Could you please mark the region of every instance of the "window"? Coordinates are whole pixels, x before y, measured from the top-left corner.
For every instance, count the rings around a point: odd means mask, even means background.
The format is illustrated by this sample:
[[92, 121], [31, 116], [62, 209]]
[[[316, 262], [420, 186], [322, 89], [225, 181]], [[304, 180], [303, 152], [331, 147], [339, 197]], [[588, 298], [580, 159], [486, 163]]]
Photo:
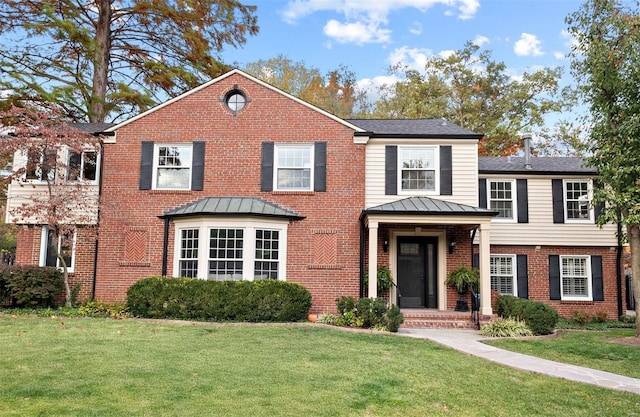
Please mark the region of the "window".
[[414, 192], [436, 192], [438, 181], [437, 177], [438, 169], [438, 161], [436, 155], [437, 147], [399, 147], [398, 169], [400, 173], [399, 180], [400, 190]]
[[244, 244], [243, 235], [243, 229], [224, 229], [210, 228], [209, 253], [208, 279], [219, 280], [233, 280], [238, 281], [243, 279], [243, 248]]
[[241, 280], [286, 279], [286, 233], [288, 222], [280, 220], [230, 219], [226, 220], [217, 218], [213, 219], [185, 220], [176, 220], [176, 246], [174, 259], [174, 274], [178, 276], [214, 280]]
[[71, 236], [59, 236], [56, 238], [54, 231], [47, 227], [43, 227], [42, 232], [40, 258], [40, 266], [47, 266], [61, 268], [64, 266], [56, 254], [61, 254], [67, 267], [68, 272], [73, 272], [75, 260], [75, 233]]
[[489, 183], [488, 197], [489, 201], [489, 208], [500, 213], [494, 218], [498, 219], [509, 220], [515, 220], [515, 185], [515, 180], [490, 180]]
[[275, 148], [276, 155], [275, 160], [274, 178], [276, 186], [276, 190], [293, 190], [312, 191], [313, 165], [314, 157], [313, 153], [314, 147], [311, 145], [277, 145]]
[[491, 289], [498, 292], [503, 295], [516, 295], [516, 288], [515, 281], [516, 277], [515, 270], [515, 256], [511, 255], [490, 255], [490, 267]]
[[198, 269], [198, 257], [199, 235], [199, 229], [182, 229], [180, 232], [180, 246], [179, 269], [179, 276], [192, 278], [197, 277]]
[[591, 281], [590, 256], [560, 256], [560, 266], [561, 296], [563, 300], [591, 300]]
[[95, 181], [97, 177], [97, 153], [93, 151], [80, 152], [70, 151], [68, 157], [67, 168], [68, 166], [67, 179], [69, 181]]
[[236, 113], [244, 108], [247, 102], [245, 95], [241, 91], [237, 90], [233, 90], [225, 96], [225, 105], [232, 111], [236, 114]]
[[34, 150], [30, 150], [27, 157], [25, 178], [28, 180], [45, 181], [52, 181], [55, 179], [56, 165], [56, 157], [55, 153], [49, 152], [46, 149], [41, 151]]
[[192, 144], [171, 145], [161, 144], [155, 146], [154, 153], [154, 188], [159, 189], [190, 189], [192, 157]]
[[565, 191], [565, 201], [566, 221], [589, 221], [592, 219], [591, 214], [591, 195], [589, 181], [585, 180], [578, 181], [564, 181]]

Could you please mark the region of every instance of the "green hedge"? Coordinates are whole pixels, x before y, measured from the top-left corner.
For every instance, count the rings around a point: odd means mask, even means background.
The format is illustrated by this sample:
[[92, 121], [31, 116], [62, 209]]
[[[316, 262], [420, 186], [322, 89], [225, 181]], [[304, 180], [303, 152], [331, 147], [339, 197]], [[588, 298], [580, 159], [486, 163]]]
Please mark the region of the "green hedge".
[[151, 277], [140, 280], [130, 287], [127, 293], [127, 306], [132, 315], [139, 317], [210, 321], [265, 322], [289, 322], [306, 320], [311, 306], [311, 295], [307, 289], [298, 284], [275, 280], [249, 281], [210, 281], [186, 278], [173, 278]]
[[5, 266], [0, 269], [0, 303], [10, 305], [16, 307], [51, 307], [56, 305], [58, 301], [62, 300], [64, 285], [64, 281], [62, 273], [58, 269], [51, 267], [25, 266]]
[[544, 335], [553, 333], [559, 319], [558, 311], [545, 303], [530, 300], [508, 295], [504, 295], [497, 298], [496, 303], [496, 313], [501, 317], [523, 320], [535, 335]]

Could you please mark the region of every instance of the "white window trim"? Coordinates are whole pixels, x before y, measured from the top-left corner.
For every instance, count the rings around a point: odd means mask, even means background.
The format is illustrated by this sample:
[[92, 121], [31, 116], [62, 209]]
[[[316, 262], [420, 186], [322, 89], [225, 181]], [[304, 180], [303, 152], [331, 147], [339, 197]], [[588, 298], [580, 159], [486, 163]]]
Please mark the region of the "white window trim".
[[[70, 167], [70, 159], [72, 154], [76, 152], [69, 148], [66, 153], [66, 164], [67, 172], [65, 172], [65, 181], [72, 183], [79, 183], [93, 185], [97, 185], [99, 180], [101, 159], [100, 156], [100, 152], [96, 150], [82, 150], [81, 155], [83, 155], [86, 153], [96, 153], [96, 172], [94, 180], [85, 180], [84, 178], [76, 180], [68, 180], [69, 171]], [[81, 157], [80, 177], [83, 177], [84, 165], [84, 159], [85, 158]]]
[[[289, 144], [274, 144], [273, 171], [273, 187], [274, 191], [314, 191], [315, 167], [315, 147], [313, 143], [293, 143]], [[278, 152], [280, 149], [291, 148], [295, 148], [298, 147], [308, 147], [310, 150], [310, 184], [308, 188], [278, 188], [278, 169], [280, 168], [279, 163]]]
[[197, 278], [206, 280], [208, 273], [209, 249], [209, 230], [213, 228], [243, 229], [244, 233], [243, 240], [243, 281], [254, 281], [255, 253], [255, 229], [278, 230], [279, 234], [278, 280], [286, 281], [287, 247], [287, 240], [288, 220], [264, 219], [259, 219], [244, 217], [230, 219], [203, 217], [195, 219], [183, 220], [175, 219], [173, 267], [173, 276], [179, 276], [180, 244], [181, 229], [199, 229], [198, 250], [198, 271]]
[[[60, 173], [56, 171], [58, 171], [58, 159], [61, 155], [56, 155], [56, 165], [53, 171], [53, 177], [48, 180], [41, 179], [41, 167], [36, 168], [36, 174], [37, 178], [27, 178], [28, 171], [29, 156], [28, 151], [22, 150], [17, 152], [21, 160], [21, 164], [17, 165], [24, 169], [24, 172], [21, 176], [21, 181], [32, 184], [44, 184], [54, 182]], [[42, 164], [42, 158], [40, 158], [40, 164]]]
[[[593, 301], [592, 275], [591, 266], [591, 255], [559, 255], [559, 267], [561, 298], [561, 300], [568, 301]], [[586, 259], [587, 287], [588, 295], [580, 297], [581, 296], [569, 296], [564, 294], [562, 267], [563, 259], [567, 258], [577, 258]]]
[[[566, 223], [594, 223], [594, 208], [592, 203], [593, 201], [593, 184], [591, 179], [563, 179], [563, 215]], [[587, 191], [589, 199], [589, 219], [570, 219], [568, 216], [567, 193], [567, 182], [587, 182]]]
[[513, 223], [517, 223], [518, 207], [517, 185], [515, 179], [488, 178], [486, 190], [487, 194], [487, 209], [491, 210], [491, 182], [507, 182], [511, 183], [512, 199], [512, 218], [506, 218], [492, 217], [491, 222]]
[[[191, 190], [191, 186], [193, 165], [193, 143], [189, 142], [189, 143], [184, 142], [182, 143], [154, 143], [153, 157], [152, 184], [152, 190]], [[186, 187], [176, 188], [159, 188], [157, 184], [158, 171], [159, 167], [159, 149], [162, 147], [181, 147], [185, 148], [187, 147], [191, 148], [191, 156], [189, 160], [188, 167], [189, 174], [188, 175], [188, 184]]]
[[514, 254], [490, 254], [490, 258], [498, 257], [505, 258], [511, 258], [512, 260], [512, 269], [513, 273], [512, 280], [512, 288], [513, 290], [511, 295], [518, 296], [517, 279], [517, 262], [516, 255]]
[[[440, 147], [436, 145], [398, 145], [397, 168], [397, 195], [440, 195]], [[434, 149], [434, 171], [435, 175], [434, 179], [435, 185], [434, 190], [404, 190], [402, 187], [402, 151], [409, 149], [418, 149], [422, 150], [427, 149]]]
[[[39, 266], [43, 267], [46, 266], [46, 258], [48, 246], [48, 238], [49, 226], [43, 226], [41, 234], [40, 253]], [[76, 243], [77, 233], [74, 232], [73, 234], [71, 256], [71, 265], [67, 265], [67, 272], [73, 274], [75, 266], [76, 248]], [[58, 236], [58, 250], [60, 249], [61, 241], [62, 237]], [[58, 258], [55, 265], [59, 265], [59, 260]], [[57, 266], [57, 268], [62, 270], [62, 266]]]

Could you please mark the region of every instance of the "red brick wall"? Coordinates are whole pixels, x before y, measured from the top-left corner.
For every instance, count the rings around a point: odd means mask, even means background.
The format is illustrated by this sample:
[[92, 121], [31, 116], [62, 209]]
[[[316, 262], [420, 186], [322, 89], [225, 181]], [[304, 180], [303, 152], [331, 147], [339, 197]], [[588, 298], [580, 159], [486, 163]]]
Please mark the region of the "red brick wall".
[[[491, 246], [491, 254], [526, 254], [528, 266], [528, 291], [529, 299], [543, 302], [556, 308], [561, 316], [570, 317], [575, 311], [586, 312], [591, 314], [604, 311], [609, 319], [618, 319], [617, 299], [616, 268], [616, 251], [609, 248], [595, 247], [556, 247], [542, 246], [538, 249], [534, 246]], [[605, 301], [572, 301], [550, 300], [549, 291], [549, 280], [548, 259], [549, 255], [602, 255], [603, 279], [604, 295]], [[625, 300], [624, 285], [622, 291], [623, 300]]]
[[[359, 251], [359, 216], [364, 204], [364, 146], [353, 144], [353, 130], [288, 98], [238, 75], [233, 75], [118, 129], [115, 144], [104, 144], [103, 205], [98, 262], [97, 299], [110, 301], [123, 300], [128, 287], [141, 278], [161, 274], [163, 234], [163, 221], [157, 217], [166, 210], [206, 197], [258, 197], [297, 212], [304, 220], [291, 222], [288, 231], [287, 280], [304, 284], [313, 294], [313, 313], [335, 309], [335, 298], [341, 295], [358, 295]], [[279, 143], [300, 143], [327, 142], [327, 192], [260, 192], [261, 146], [264, 141]], [[141, 141], [164, 143], [192, 142], [196, 140], [206, 140], [204, 191], [139, 191]], [[331, 228], [336, 246], [337, 265], [329, 269], [313, 269], [313, 233]], [[234, 117], [220, 100], [235, 84], [252, 100]], [[125, 252], [125, 243], [132, 232], [146, 237], [146, 259], [140, 259], [140, 252], [129, 258]], [[173, 244], [173, 225], [170, 240], [168, 271], [172, 274]]]

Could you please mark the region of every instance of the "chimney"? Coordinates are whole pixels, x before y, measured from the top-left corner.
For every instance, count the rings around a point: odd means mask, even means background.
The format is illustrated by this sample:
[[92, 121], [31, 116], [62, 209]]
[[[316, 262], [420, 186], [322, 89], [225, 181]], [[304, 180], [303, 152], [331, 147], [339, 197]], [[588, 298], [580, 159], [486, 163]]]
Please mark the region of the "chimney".
[[524, 149], [525, 169], [531, 170], [532, 169], [531, 158], [531, 134], [529, 133], [523, 133], [522, 137], [524, 141]]

